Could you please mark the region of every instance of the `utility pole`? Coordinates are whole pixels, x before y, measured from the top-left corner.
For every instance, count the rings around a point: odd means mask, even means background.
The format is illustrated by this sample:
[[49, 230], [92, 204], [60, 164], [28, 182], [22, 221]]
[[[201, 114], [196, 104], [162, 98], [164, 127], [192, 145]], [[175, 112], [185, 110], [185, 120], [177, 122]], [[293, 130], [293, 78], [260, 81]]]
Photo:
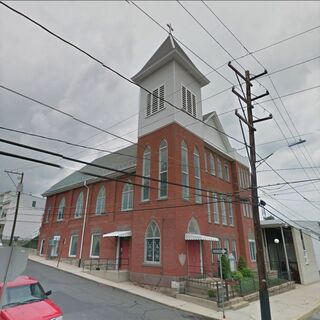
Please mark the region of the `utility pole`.
[[12, 174], [20, 175], [20, 181], [17, 186], [17, 198], [15, 212], [12, 229], [9, 244], [9, 246], [12, 246], [13, 244], [14, 235], [16, 224], [18, 213], [19, 208], [20, 196], [22, 191], [23, 183], [24, 173], [20, 173], [11, 171], [4, 171], [9, 174], [11, 173]]
[[267, 70], [260, 74], [250, 78], [250, 74], [248, 70], [245, 71], [245, 75], [242, 75], [229, 61], [228, 65], [236, 74], [236, 75], [244, 80], [246, 88], [244, 97], [233, 88], [232, 87], [232, 92], [238, 97], [241, 105], [241, 100], [245, 102], [247, 107], [247, 118], [244, 112], [244, 118], [236, 111], [236, 114], [242, 122], [243, 122], [248, 126], [249, 132], [250, 155], [251, 175], [251, 189], [252, 203], [253, 219], [255, 234], [257, 267], [259, 280], [259, 293], [261, 317], [262, 320], [271, 320], [271, 315], [269, 297], [267, 282], [267, 276], [263, 248], [262, 235], [260, 223], [258, 194], [257, 187], [256, 162], [255, 137], [254, 133], [256, 130], [254, 126], [254, 123], [272, 119], [272, 115], [270, 113], [269, 117], [253, 120], [253, 113], [252, 111], [253, 107], [252, 102], [269, 94], [268, 90], [267, 92], [261, 95], [251, 98], [251, 89], [252, 85], [251, 81], [267, 73]]

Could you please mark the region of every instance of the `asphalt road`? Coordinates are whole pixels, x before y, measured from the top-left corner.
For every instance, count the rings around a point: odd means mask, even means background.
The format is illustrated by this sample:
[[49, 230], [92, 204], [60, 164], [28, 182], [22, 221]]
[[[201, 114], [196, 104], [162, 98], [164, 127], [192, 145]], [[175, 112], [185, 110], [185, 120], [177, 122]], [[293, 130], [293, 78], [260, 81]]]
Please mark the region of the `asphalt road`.
[[315, 314], [310, 318], [307, 320], [320, 320], [320, 311]]
[[177, 310], [114, 288], [102, 285], [35, 262], [29, 261], [27, 266], [26, 273], [38, 279], [44, 288], [45, 291], [52, 290], [52, 294], [51, 299], [61, 308], [64, 313], [64, 320], [139, 320], [205, 320], [206, 318], [193, 315], [189, 313]]

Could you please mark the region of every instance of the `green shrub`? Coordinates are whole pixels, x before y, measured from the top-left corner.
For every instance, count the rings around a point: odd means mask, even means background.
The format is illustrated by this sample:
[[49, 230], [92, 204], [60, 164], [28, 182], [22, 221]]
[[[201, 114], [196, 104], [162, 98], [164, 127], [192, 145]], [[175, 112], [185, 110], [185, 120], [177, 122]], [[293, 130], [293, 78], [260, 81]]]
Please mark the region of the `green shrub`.
[[226, 255], [222, 255], [221, 257], [222, 271], [223, 279], [230, 279], [231, 277], [231, 272], [229, 260], [227, 256]]
[[210, 289], [209, 291], [208, 289], [208, 297], [210, 298], [214, 298], [215, 297], [215, 293], [214, 290]]
[[238, 269], [241, 273], [243, 269], [247, 268], [247, 264], [245, 259], [244, 258], [240, 256], [238, 262]]
[[251, 269], [247, 268], [243, 268], [241, 271], [241, 272], [243, 276], [243, 277], [248, 278], [253, 278], [254, 276], [253, 271]]
[[243, 278], [243, 274], [239, 271], [234, 271], [236, 272], [232, 272], [232, 278], [235, 280], [239, 280]]

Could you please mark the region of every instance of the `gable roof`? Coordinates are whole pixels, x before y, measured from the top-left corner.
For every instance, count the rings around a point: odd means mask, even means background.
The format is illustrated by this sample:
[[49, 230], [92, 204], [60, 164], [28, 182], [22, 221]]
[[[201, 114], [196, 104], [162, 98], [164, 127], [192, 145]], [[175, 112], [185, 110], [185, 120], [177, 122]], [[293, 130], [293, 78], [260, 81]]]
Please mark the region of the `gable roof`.
[[[95, 167], [87, 165], [79, 170], [74, 172], [66, 177], [55, 184], [44, 193], [43, 196], [48, 196], [65, 191], [78, 187], [83, 186], [84, 182], [91, 183], [101, 180], [101, 179], [90, 175], [90, 174], [109, 177], [112, 176], [118, 176], [122, 174], [113, 172], [115, 171]], [[102, 157], [98, 158], [90, 163], [113, 168], [113, 169], [126, 171], [129, 169], [136, 167], [136, 161], [137, 145], [132, 145], [113, 153], [109, 154]]]
[[175, 60], [185, 68], [191, 75], [197, 79], [201, 86], [204, 86], [210, 82], [198, 69], [191, 60], [182, 49], [172, 35], [169, 35], [166, 39], [138, 73], [131, 78], [134, 82], [139, 83], [150, 74], [170, 61]]

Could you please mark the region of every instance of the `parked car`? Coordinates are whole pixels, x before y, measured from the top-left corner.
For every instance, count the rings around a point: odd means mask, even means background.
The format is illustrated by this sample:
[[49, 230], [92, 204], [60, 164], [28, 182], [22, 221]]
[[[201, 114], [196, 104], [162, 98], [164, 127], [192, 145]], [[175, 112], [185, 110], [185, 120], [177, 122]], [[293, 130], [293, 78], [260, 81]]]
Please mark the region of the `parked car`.
[[[5, 293], [4, 301], [2, 310], [0, 310], [0, 320], [63, 320], [63, 314], [60, 308], [51, 300], [47, 298], [51, 293], [51, 291], [45, 292], [39, 282], [39, 281], [32, 277], [28, 276], [19, 276], [13, 281], [7, 283], [7, 287]], [[4, 283], [0, 283], [0, 292], [2, 289]]]

